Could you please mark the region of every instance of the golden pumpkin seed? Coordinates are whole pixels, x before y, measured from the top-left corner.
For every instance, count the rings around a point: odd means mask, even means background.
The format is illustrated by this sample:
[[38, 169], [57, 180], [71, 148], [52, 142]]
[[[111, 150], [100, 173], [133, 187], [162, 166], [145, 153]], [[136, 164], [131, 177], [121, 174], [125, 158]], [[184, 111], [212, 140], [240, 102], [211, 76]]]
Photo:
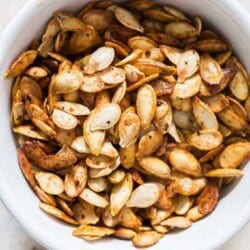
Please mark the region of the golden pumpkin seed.
[[146, 84], [139, 89], [137, 94], [136, 105], [137, 112], [140, 119], [142, 129], [145, 129], [149, 127], [152, 120], [153, 120], [156, 110], [156, 106], [157, 98], [153, 88], [150, 85]]
[[196, 120], [202, 129], [213, 129], [218, 130], [218, 123], [217, 119], [215, 115], [209, 107], [197, 97], [196, 96], [193, 100], [192, 105], [193, 103], [193, 113], [196, 119]]
[[250, 143], [248, 142], [237, 142], [227, 146], [221, 153], [219, 156], [219, 165], [223, 168], [235, 168], [239, 167], [242, 162], [249, 156], [250, 147]]
[[191, 226], [192, 224], [192, 222], [188, 219], [184, 217], [180, 216], [175, 216], [170, 218], [166, 220], [165, 220], [160, 223], [161, 225], [166, 226], [180, 228], [186, 228]]
[[141, 232], [139, 233], [135, 236], [134, 237], [132, 241], [135, 247], [149, 247], [157, 243], [163, 236], [163, 235], [154, 231], [144, 231], [146, 232]]
[[163, 141], [163, 133], [159, 130], [153, 130], [143, 135], [145, 136], [142, 136], [138, 144], [137, 155], [136, 153], [137, 159], [140, 159], [146, 156], [148, 156], [152, 154], [159, 148]]
[[136, 232], [134, 230], [120, 227], [116, 229], [114, 235], [115, 237], [126, 240], [131, 239], [136, 235]]
[[170, 178], [170, 169], [168, 165], [162, 160], [156, 157], [150, 156], [149, 156], [142, 158], [139, 162], [140, 166], [146, 171], [150, 174], [163, 179], [167, 179]]
[[200, 90], [201, 82], [201, 78], [199, 74], [197, 74], [192, 77], [188, 79], [185, 80], [184, 83], [177, 83], [174, 88], [174, 90], [173, 92], [176, 97], [181, 98], [189, 98], [195, 96]]
[[24, 52], [14, 61], [6, 72], [5, 75], [5, 77], [15, 77], [19, 75], [25, 71], [35, 60], [37, 56], [37, 51], [33, 50], [29, 50]]
[[173, 168], [174, 168], [178, 171], [183, 173], [190, 174], [188, 175], [199, 177], [201, 174], [201, 167], [198, 161], [191, 153], [181, 149], [175, 149], [169, 153], [169, 161]]
[[48, 205], [44, 203], [40, 203], [39, 206], [41, 210], [42, 208], [42, 210], [50, 215], [55, 217], [67, 223], [74, 225], [78, 225], [79, 223], [77, 222], [62, 211], [55, 207]]
[[212, 85], [215, 84], [219, 84], [223, 76], [223, 73], [221, 68], [217, 61], [215, 60], [207, 54], [201, 56], [200, 67], [200, 73], [203, 80]]
[[223, 139], [223, 138], [220, 132], [216, 130], [200, 130], [199, 133], [195, 133], [187, 137], [187, 142], [193, 146], [201, 150], [211, 150], [217, 147], [222, 143]]
[[129, 48], [133, 50], [136, 49], [141, 49], [146, 50], [157, 47], [157, 43], [151, 39], [147, 37], [143, 36], [137, 36], [133, 37], [128, 40], [128, 44]]
[[217, 177], [221, 178], [234, 177], [239, 177], [245, 174], [243, 172], [242, 170], [234, 169], [230, 169], [224, 168], [222, 169], [218, 169], [212, 170], [210, 171], [205, 174], [206, 177]]

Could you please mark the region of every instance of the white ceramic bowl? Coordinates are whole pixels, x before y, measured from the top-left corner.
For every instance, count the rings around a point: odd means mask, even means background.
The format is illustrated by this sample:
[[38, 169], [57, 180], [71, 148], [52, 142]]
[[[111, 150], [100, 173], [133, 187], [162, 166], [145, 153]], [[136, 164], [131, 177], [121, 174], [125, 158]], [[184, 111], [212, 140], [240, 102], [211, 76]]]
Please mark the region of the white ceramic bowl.
[[[71, 236], [72, 228], [51, 218], [38, 209], [38, 200], [27, 184], [17, 164], [15, 143], [10, 126], [10, 104], [9, 99], [12, 80], [3, 79], [4, 72], [16, 56], [27, 47], [33, 38], [40, 35], [46, 23], [55, 10], [79, 10], [86, 0], [32, 0], [26, 5], [13, 20], [1, 36], [0, 63], [1, 78], [0, 89], [0, 115], [1, 119], [0, 140], [0, 195], [3, 202], [17, 220], [31, 236], [48, 249], [68, 250], [91, 249], [128, 249], [132, 248], [131, 242], [116, 240], [103, 240], [92, 244]], [[245, 166], [245, 177], [225, 190], [217, 208], [210, 216], [196, 223], [189, 229], [181, 232], [168, 235], [151, 249], [163, 249], [168, 248], [176, 250], [200, 250], [213, 249], [227, 240], [241, 228], [248, 220], [250, 216], [250, 166]], [[250, 16], [234, 0], [204, 0], [200, 1], [194, 0], [169, 0], [160, 2], [176, 6], [190, 14], [198, 14], [214, 28], [227, 38], [242, 61], [250, 72], [250, 51], [249, 47], [250, 35]]]

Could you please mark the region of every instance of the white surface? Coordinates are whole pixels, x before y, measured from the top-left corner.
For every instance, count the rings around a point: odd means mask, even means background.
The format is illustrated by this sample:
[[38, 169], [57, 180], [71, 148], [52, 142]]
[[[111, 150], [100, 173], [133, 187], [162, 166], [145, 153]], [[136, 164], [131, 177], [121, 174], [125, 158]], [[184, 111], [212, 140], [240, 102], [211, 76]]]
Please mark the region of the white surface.
[[[13, 219], [2, 205], [0, 203], [0, 249], [3, 250], [13, 250], [11, 249], [20, 250], [39, 249], [40, 247], [24, 233], [20, 227]], [[250, 234], [250, 223], [237, 235], [235, 236], [222, 247], [221, 246], [220, 250], [249, 250], [250, 240], [249, 236]], [[0, 23], [0, 31], [4, 28], [9, 19], [13, 17], [15, 14], [26, 1], [27, 0], [9, 0], [7, 1], [1, 1], [1, 5], [0, 14], [1, 18]], [[248, 11], [250, 13], [250, 0], [238, 0]], [[227, 227], [227, 225], [216, 225], [219, 227], [214, 229], [215, 234], [218, 229], [222, 227]], [[232, 218], [232, 220], [237, 220], [237, 218]], [[210, 234], [208, 238], [213, 237]], [[29, 29], [29, 27], [26, 28]], [[230, 223], [230, 221], [227, 222]]]

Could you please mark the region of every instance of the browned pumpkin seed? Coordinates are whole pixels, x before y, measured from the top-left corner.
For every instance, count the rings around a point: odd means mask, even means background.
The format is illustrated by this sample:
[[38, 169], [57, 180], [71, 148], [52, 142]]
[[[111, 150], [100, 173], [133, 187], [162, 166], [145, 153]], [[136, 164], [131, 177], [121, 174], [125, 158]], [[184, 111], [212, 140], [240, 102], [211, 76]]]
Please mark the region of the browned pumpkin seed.
[[175, 217], [170, 217], [170, 218], [165, 220], [160, 223], [162, 225], [171, 227], [180, 228], [186, 228], [191, 226], [192, 224], [190, 220], [184, 217], [180, 216], [173, 216]]
[[219, 196], [219, 188], [218, 181], [216, 180], [211, 179], [206, 186], [198, 198], [198, 209], [201, 214], [206, 215], [213, 211], [213, 210], [216, 206], [218, 202]]
[[198, 30], [189, 23], [184, 21], [181, 21], [177, 22], [172, 22], [166, 25], [164, 29], [164, 31], [165, 33], [170, 35], [179, 39], [183, 39], [193, 37], [198, 35]]
[[17, 154], [19, 166], [20, 166], [22, 172], [30, 185], [34, 188], [36, 185], [36, 184], [33, 173], [31, 164], [29, 162], [22, 150], [21, 148], [18, 148]]
[[163, 135], [161, 131], [159, 130], [153, 130], [143, 135], [145, 136], [142, 136], [138, 144], [137, 154], [136, 155], [138, 159], [140, 159], [146, 156], [148, 156], [152, 154], [159, 148], [163, 141]]
[[42, 208], [42, 210], [50, 215], [55, 217], [67, 223], [74, 225], [78, 225], [79, 223], [77, 222], [62, 211], [55, 207], [48, 205], [44, 203], [40, 203], [39, 206], [41, 210]]
[[114, 235], [115, 237], [126, 240], [132, 239], [136, 234], [136, 232], [134, 230], [120, 227], [116, 229]]
[[169, 179], [170, 177], [170, 169], [168, 165], [162, 160], [156, 157], [150, 156], [149, 156], [142, 158], [139, 162], [140, 166], [148, 173], [160, 178], [165, 179]]
[[200, 176], [201, 174], [201, 167], [198, 161], [191, 153], [181, 149], [175, 149], [169, 153], [169, 161], [172, 166], [173, 167], [178, 171], [188, 174], [192, 176]]
[[92, 237], [98, 236], [102, 237], [108, 235], [110, 235], [114, 233], [114, 229], [112, 229], [105, 227], [101, 227], [86, 225], [82, 225], [74, 230], [73, 233], [74, 236], [94, 236]]
[[219, 156], [219, 165], [223, 168], [235, 168], [239, 167], [242, 162], [249, 156], [250, 147], [250, 143], [248, 142], [237, 142], [227, 146], [221, 153]]
[[143, 13], [146, 17], [156, 21], [160, 21], [165, 22], [174, 21], [175, 19], [174, 17], [163, 10], [157, 7], [154, 7], [144, 11]]
[[212, 85], [215, 84], [219, 84], [223, 76], [223, 73], [221, 68], [219, 64], [211, 57], [207, 54], [201, 56], [200, 67], [200, 73], [203, 80]]
[[81, 162], [71, 168], [67, 174], [66, 174], [64, 182], [65, 188], [65, 193], [70, 197], [77, 197], [83, 190], [87, 182], [87, 168], [83, 162]]
[[243, 175], [244, 174], [242, 170], [234, 169], [222, 168], [224, 169], [215, 169], [210, 171], [205, 174], [206, 177], [215, 177], [220, 178], [235, 177], [239, 177]]
[[132, 13], [125, 9], [120, 7], [116, 7], [114, 11], [115, 16], [116, 18], [120, 23], [126, 27], [131, 28], [129, 29], [135, 30], [141, 33], [145, 32], [144, 31], [144, 28], [143, 28], [135, 17]]
[[82, 225], [87, 224], [96, 224], [99, 220], [99, 219], [95, 213], [94, 208], [92, 205], [82, 200], [79, 200], [79, 202], [73, 205], [73, 209], [74, 217], [78, 223]]
[[156, 95], [153, 88], [150, 85], [146, 84], [139, 89], [137, 94], [136, 105], [137, 112], [140, 119], [142, 129], [145, 129], [149, 127], [152, 120], [153, 120], [156, 110], [156, 104], [157, 100]]
[[5, 75], [7, 77], [15, 77], [19, 75], [25, 71], [35, 60], [37, 56], [37, 51], [33, 50], [29, 50], [24, 52], [14, 61], [6, 72]]
[[141, 232], [139, 233], [135, 236], [134, 237], [132, 241], [134, 245], [134, 246], [142, 248], [147, 247], [149, 247], [157, 243], [163, 236], [163, 235], [154, 231], [144, 231], [146, 232]]
[[156, 4], [153, 1], [149, 0], [132, 0], [126, 3], [126, 7], [130, 8], [132, 10], [137, 9], [135, 10], [142, 11], [143, 11], [150, 8], [154, 6]]
[[197, 97], [196, 96], [193, 100], [193, 113], [196, 119], [196, 120], [201, 127], [201, 128], [206, 129], [213, 129], [217, 130], [218, 128], [218, 123], [217, 119], [215, 115], [209, 107]]
[[216, 130], [200, 130], [199, 133], [195, 133], [187, 137], [187, 142], [193, 146], [201, 150], [211, 150], [217, 147], [222, 143], [223, 139], [223, 138], [220, 132]]

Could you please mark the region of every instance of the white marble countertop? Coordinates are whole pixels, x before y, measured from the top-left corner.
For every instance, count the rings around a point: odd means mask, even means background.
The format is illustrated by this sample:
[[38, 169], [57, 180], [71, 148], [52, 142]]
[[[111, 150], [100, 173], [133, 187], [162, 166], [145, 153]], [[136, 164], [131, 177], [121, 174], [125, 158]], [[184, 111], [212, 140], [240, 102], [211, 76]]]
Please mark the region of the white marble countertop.
[[[41, 247], [28, 236], [16, 222], [13, 218], [5, 208], [0, 201], [0, 250], [42, 250], [43, 248]], [[220, 250], [250, 250], [250, 222], [240, 232], [218, 249]], [[27, 0], [0, 0], [1, 2], [0, 14], [1, 18], [0, 23], [0, 33], [11, 18], [13, 18], [19, 9], [24, 5]], [[250, 0], [236, 0], [246, 9], [247, 9], [250, 14]]]

